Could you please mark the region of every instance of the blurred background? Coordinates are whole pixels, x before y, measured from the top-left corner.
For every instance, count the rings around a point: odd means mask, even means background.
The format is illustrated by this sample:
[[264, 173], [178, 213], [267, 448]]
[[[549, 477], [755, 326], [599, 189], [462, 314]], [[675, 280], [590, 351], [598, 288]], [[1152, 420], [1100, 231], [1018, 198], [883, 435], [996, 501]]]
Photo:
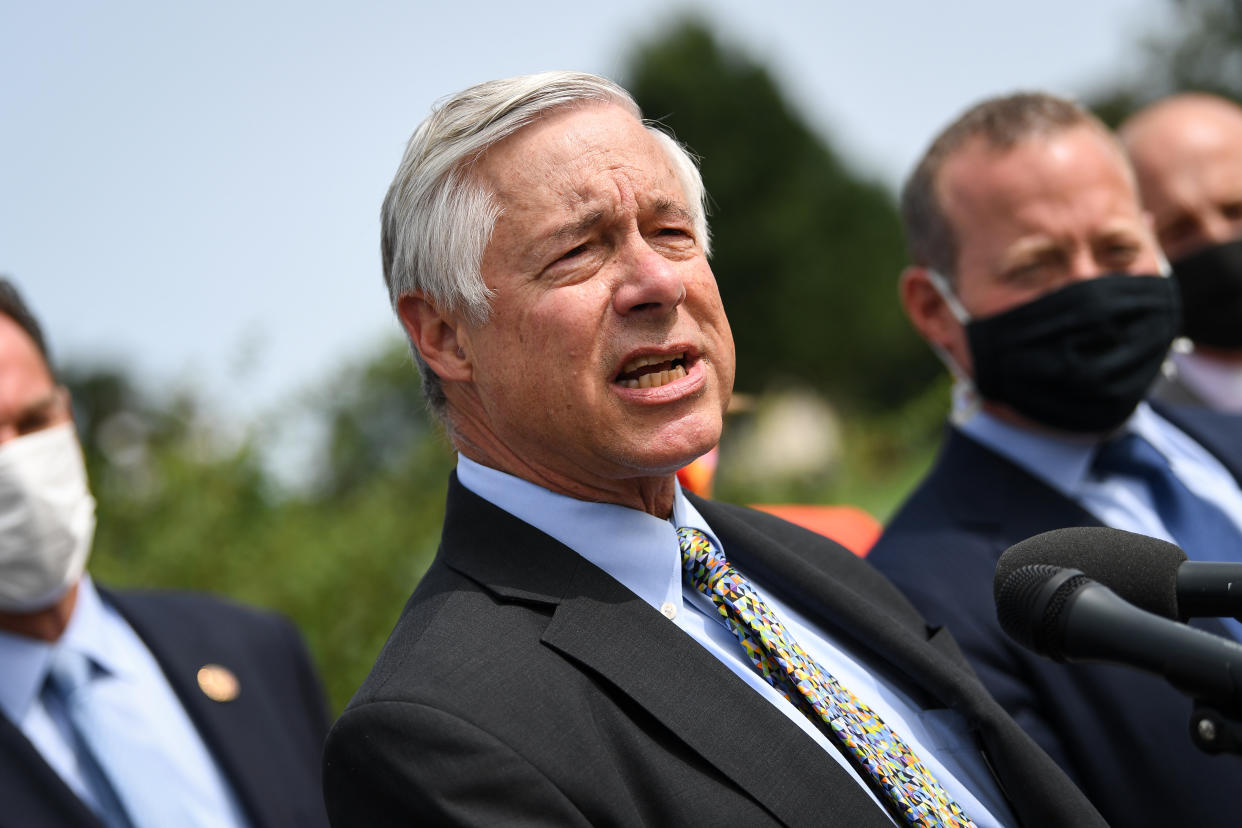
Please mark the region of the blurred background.
[[698, 154], [712, 202], [713, 263], [737, 341], [743, 406], [727, 420], [714, 482], [716, 497], [737, 502], [852, 504], [884, 520], [932, 460], [947, 405], [947, 381], [900, 314], [894, 285], [905, 258], [894, 204], [901, 180], [936, 130], [981, 97], [1033, 87], [1079, 98], [1112, 123], [1143, 102], [1179, 88], [1242, 95], [1242, 13], [1236, 0], [1048, 0], [1042, 4], [797, 2], [629, 3], [373, 2], [0, 2], [0, 271], [13, 277], [44, 323], [56, 363], [70, 387], [100, 511], [92, 571], [109, 584], [204, 588], [283, 611], [302, 625], [339, 710], [360, 682], [436, 548], [451, 450], [422, 407], [416, 375], [387, 305], [378, 256], [378, 208], [409, 134], [438, 98], [481, 80], [554, 68], [588, 70], [615, 78]]

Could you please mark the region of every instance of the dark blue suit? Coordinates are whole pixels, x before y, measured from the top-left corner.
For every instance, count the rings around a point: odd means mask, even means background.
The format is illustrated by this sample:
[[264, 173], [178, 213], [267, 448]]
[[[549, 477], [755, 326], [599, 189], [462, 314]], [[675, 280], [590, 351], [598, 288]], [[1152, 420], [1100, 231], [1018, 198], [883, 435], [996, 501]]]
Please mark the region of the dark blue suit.
[[[327, 726], [327, 706], [301, 637], [288, 622], [274, 615], [199, 594], [148, 592], [100, 592], [104, 600], [118, 609], [152, 653], [255, 828], [313, 828], [327, 824], [320, 783], [320, 753]], [[6, 716], [0, 715], [0, 828], [101, 828], [101, 824]], [[212, 663], [228, 667], [240, 681], [240, 694], [230, 702], [213, 702], [199, 689], [196, 676], [199, 668]]]
[[[946, 624], [987, 688], [1014, 717], [1071, 775], [1110, 823], [1118, 826], [1237, 825], [1236, 787], [1242, 782], [1242, 760], [1234, 757], [1210, 757], [1196, 750], [1187, 734], [1191, 701], [1162, 680], [1120, 666], [1055, 664], [1014, 643], [999, 627], [992, 596], [994, 566], [1004, 550], [1029, 536], [1060, 527], [1101, 525], [1094, 516], [1020, 467], [954, 429], [949, 430], [936, 465], [895, 516], [867, 558], [901, 588], [932, 624]], [[1242, 418], [1199, 409], [1159, 409], [1161, 413], [1215, 455], [1238, 480], [1242, 480]], [[1218, 621], [1205, 624], [1223, 635]]]

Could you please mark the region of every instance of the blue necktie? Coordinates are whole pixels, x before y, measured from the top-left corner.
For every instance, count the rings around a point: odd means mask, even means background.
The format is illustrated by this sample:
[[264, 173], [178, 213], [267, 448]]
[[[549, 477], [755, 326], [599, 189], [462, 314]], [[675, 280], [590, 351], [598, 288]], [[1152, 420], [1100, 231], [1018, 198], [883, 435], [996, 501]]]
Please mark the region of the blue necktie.
[[[1158, 516], [1170, 534], [1191, 560], [1228, 562], [1242, 560], [1242, 531], [1221, 508], [1191, 491], [1174, 473], [1167, 459], [1150, 443], [1138, 434], [1130, 433], [1101, 445], [1094, 462], [1095, 470], [1134, 477], [1143, 481], [1151, 494]], [[1222, 619], [1234, 637], [1242, 641], [1242, 624], [1234, 619]]]
[[63, 646], [54, 651], [44, 691], [58, 699], [72, 728], [75, 747], [83, 774], [96, 797], [102, 821], [110, 828], [161, 828], [194, 824], [178, 802], [181, 792], [175, 783], [170, 783], [167, 760], [144, 723], [127, 720], [103, 700], [98, 692], [99, 683], [110, 680], [86, 655]]
[[44, 695], [52, 697], [64, 712], [71, 726], [74, 752], [79, 762], [79, 770], [95, 801], [96, 813], [108, 828], [131, 828], [132, 824], [97, 756], [83, 735], [71, 710], [73, 698], [93, 680], [93, 666], [85, 655], [61, 647], [55, 651], [43, 690]]

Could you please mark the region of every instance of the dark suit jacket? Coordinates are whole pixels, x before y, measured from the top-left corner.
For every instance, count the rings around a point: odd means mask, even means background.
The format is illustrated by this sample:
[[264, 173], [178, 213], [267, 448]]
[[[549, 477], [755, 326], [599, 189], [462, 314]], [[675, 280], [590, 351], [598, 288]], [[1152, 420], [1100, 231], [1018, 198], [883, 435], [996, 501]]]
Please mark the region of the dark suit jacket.
[[[1118, 826], [1237, 825], [1236, 789], [1242, 782], [1242, 761], [1233, 757], [1209, 757], [1193, 747], [1188, 734], [1191, 701], [1160, 679], [1118, 666], [1054, 663], [1009, 640], [996, 619], [992, 588], [994, 567], [1003, 550], [1027, 537], [1059, 527], [1101, 525], [1092, 515], [1018, 466], [951, 428], [936, 465], [893, 519], [867, 559], [890, 577], [933, 624], [947, 624], [989, 691], [1071, 775], [1111, 824]], [[1203, 410], [1163, 409], [1159, 411], [1206, 447], [1242, 480], [1242, 419]], [[1211, 620], [1203, 625], [1223, 635], [1221, 624]]]
[[[273, 615], [199, 594], [148, 592], [101, 592], [104, 600], [119, 610], [152, 652], [255, 828], [310, 828], [327, 825], [319, 781], [320, 753], [328, 722], [325, 699], [300, 636], [288, 622]], [[0, 714], [0, 828], [102, 828], [102, 824], [73, 793], [14, 725]], [[197, 686], [197, 670], [209, 662], [227, 667], [239, 679], [240, 693], [235, 700], [223, 703], [210, 700]]]
[[[437, 558], [413, 595], [369, 677], [329, 735], [325, 753], [325, 793], [332, 825], [373, 828], [415, 824], [531, 825], [744, 825], [891, 826], [865, 792], [801, 730], [681, 630], [608, 575], [563, 545], [465, 489], [452, 477], [442, 542]], [[1099, 825], [1099, 817], [1076, 789], [981, 688], [946, 633], [930, 629], [890, 584], [850, 552], [820, 536], [765, 514], [695, 499], [695, 504], [727, 546], [731, 562], [886, 671], [886, 676], [932, 707], [952, 707], [966, 716], [1001, 785], [1026, 826]]]

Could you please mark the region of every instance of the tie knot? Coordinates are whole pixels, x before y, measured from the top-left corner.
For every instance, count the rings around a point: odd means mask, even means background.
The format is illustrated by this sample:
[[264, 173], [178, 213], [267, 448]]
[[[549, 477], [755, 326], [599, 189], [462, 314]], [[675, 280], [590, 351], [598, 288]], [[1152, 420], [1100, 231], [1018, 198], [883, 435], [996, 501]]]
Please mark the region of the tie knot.
[[680, 549], [682, 555], [684, 572], [692, 585], [710, 591], [712, 585], [724, 572], [728, 567], [728, 563], [705, 533], [692, 527], [682, 527], [677, 530]]
[[92, 667], [90, 660], [85, 654], [60, 645], [54, 650], [50, 661], [46, 680], [50, 688], [62, 699], [67, 699], [90, 682]]
[[1162, 476], [1168, 475], [1170, 470], [1168, 461], [1153, 445], [1140, 435], [1133, 433], [1127, 433], [1121, 437], [1105, 442], [1098, 449], [1092, 466], [1099, 472], [1125, 474], [1146, 478], [1153, 475]]

